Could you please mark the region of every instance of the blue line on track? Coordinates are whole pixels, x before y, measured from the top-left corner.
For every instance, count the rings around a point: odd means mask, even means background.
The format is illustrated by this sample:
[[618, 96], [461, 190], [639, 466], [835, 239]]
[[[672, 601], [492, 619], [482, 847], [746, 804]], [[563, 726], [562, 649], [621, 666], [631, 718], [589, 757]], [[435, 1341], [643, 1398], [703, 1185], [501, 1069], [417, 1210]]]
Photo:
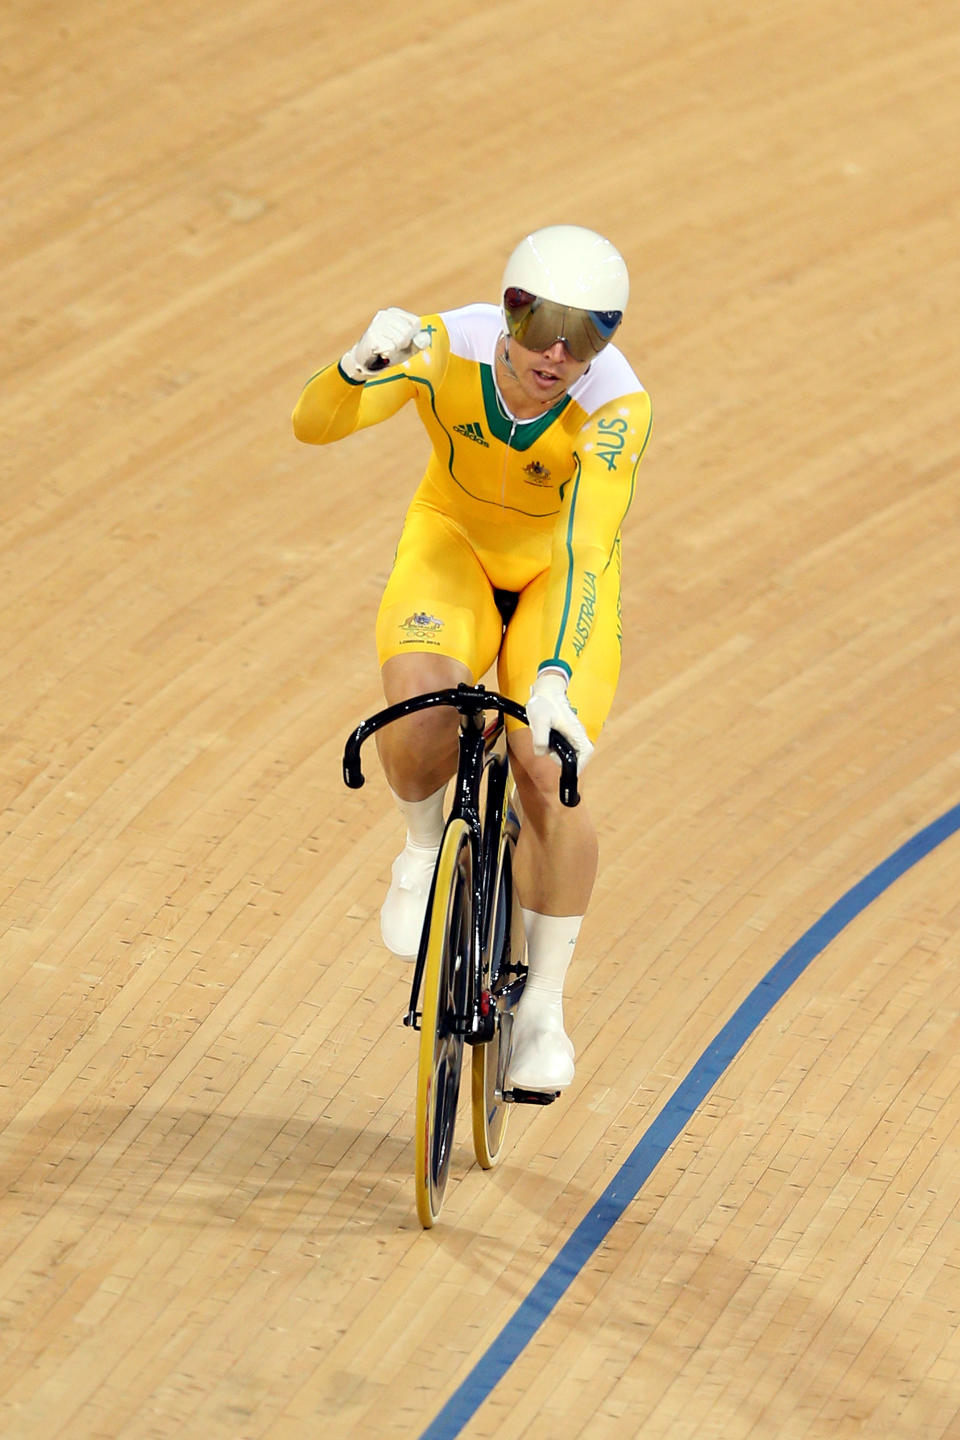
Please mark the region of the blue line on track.
[[419, 1440], [455, 1440], [514, 1363], [609, 1234], [701, 1103], [777, 1002], [831, 941], [899, 878], [960, 829], [959, 804], [919, 832], [848, 891], [779, 959], [725, 1024], [645, 1132], [621, 1168], [481, 1358], [421, 1436]]

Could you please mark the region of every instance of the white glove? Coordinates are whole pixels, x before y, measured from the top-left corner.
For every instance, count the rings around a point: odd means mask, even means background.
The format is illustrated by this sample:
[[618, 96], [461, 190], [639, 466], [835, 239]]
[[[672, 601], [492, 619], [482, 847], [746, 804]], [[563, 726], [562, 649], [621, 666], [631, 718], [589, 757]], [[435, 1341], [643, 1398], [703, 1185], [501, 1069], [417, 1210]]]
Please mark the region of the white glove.
[[383, 364], [374, 365], [375, 360], [386, 361], [387, 366], [398, 364], [408, 359], [419, 349], [425, 348], [430, 342], [430, 334], [421, 328], [419, 316], [398, 308], [392, 307], [377, 312], [364, 334], [354, 347], [343, 356], [340, 362], [341, 368], [352, 379], [360, 381], [368, 379], [380, 369], [385, 368]]
[[578, 771], [582, 772], [594, 748], [584, 728], [567, 697], [567, 676], [560, 670], [544, 669], [539, 672], [531, 691], [531, 697], [526, 707], [535, 755], [549, 754], [549, 736], [551, 728], [556, 730], [572, 744], [577, 754]]

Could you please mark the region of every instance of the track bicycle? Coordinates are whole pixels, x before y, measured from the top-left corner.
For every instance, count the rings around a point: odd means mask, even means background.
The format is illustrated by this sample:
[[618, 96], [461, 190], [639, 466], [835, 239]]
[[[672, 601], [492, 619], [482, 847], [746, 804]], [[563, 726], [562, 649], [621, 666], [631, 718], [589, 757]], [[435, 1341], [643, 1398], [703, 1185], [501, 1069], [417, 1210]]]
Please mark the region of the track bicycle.
[[[481, 686], [461, 686], [423, 694], [382, 710], [358, 726], [345, 744], [343, 777], [350, 788], [363, 786], [360, 746], [380, 728], [426, 708], [448, 705], [459, 712], [458, 761], [452, 804], [436, 862], [404, 1024], [420, 1031], [415, 1124], [415, 1185], [418, 1216], [424, 1228], [431, 1228], [439, 1215], [450, 1170], [464, 1043], [472, 1048], [471, 1107], [474, 1151], [481, 1168], [491, 1169], [503, 1149], [510, 1103], [549, 1104], [560, 1094], [508, 1087], [511, 1022], [526, 979], [522, 917], [513, 881], [513, 855], [520, 827], [506, 747], [505, 716], [526, 724], [525, 707]], [[576, 751], [564, 737], [551, 730], [550, 744], [560, 760], [559, 794], [563, 805], [578, 804]]]

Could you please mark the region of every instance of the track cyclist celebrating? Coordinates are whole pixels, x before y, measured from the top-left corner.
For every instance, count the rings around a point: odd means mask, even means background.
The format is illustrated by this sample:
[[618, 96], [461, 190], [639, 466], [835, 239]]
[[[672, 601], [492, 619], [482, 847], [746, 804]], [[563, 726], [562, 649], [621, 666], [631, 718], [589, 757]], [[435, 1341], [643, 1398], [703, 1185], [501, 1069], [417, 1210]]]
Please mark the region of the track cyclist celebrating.
[[[597, 837], [585, 805], [561, 807], [548, 737], [553, 727], [574, 745], [582, 771], [612, 704], [620, 666], [620, 534], [651, 425], [650, 400], [623, 354], [611, 343], [628, 301], [627, 265], [608, 239], [578, 226], [556, 225], [529, 234], [508, 258], [498, 306], [482, 303], [422, 317], [394, 308], [379, 311], [353, 349], [308, 381], [293, 412], [294, 433], [305, 442], [324, 445], [387, 419], [412, 399], [433, 446], [424, 475], [408, 509], [393, 568], [380, 604], [376, 632], [383, 690], [388, 705], [425, 692], [478, 682], [495, 663], [501, 692], [527, 707], [530, 729], [512, 724], [507, 740], [523, 818], [514, 869], [526, 932], [528, 976], [514, 1022], [509, 1082], [520, 1089], [551, 1091], [568, 1087], [574, 1076], [574, 1048], [564, 1030], [563, 987], [596, 875]], [[408, 832], [380, 916], [383, 941], [397, 955], [415, 956], [444, 824], [444, 790], [456, 767], [457, 716], [443, 707], [420, 712], [378, 734], [380, 759]]]

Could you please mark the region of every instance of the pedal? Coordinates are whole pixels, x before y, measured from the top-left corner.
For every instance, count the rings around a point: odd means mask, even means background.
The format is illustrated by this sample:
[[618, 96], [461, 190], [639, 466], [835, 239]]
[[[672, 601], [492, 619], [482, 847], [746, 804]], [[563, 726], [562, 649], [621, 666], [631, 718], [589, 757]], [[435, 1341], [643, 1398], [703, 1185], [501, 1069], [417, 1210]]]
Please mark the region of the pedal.
[[519, 1088], [514, 1089], [503, 1092], [503, 1099], [508, 1102], [543, 1106], [553, 1103], [560, 1095], [560, 1091], [551, 1092], [547, 1091], [527, 1090]]

